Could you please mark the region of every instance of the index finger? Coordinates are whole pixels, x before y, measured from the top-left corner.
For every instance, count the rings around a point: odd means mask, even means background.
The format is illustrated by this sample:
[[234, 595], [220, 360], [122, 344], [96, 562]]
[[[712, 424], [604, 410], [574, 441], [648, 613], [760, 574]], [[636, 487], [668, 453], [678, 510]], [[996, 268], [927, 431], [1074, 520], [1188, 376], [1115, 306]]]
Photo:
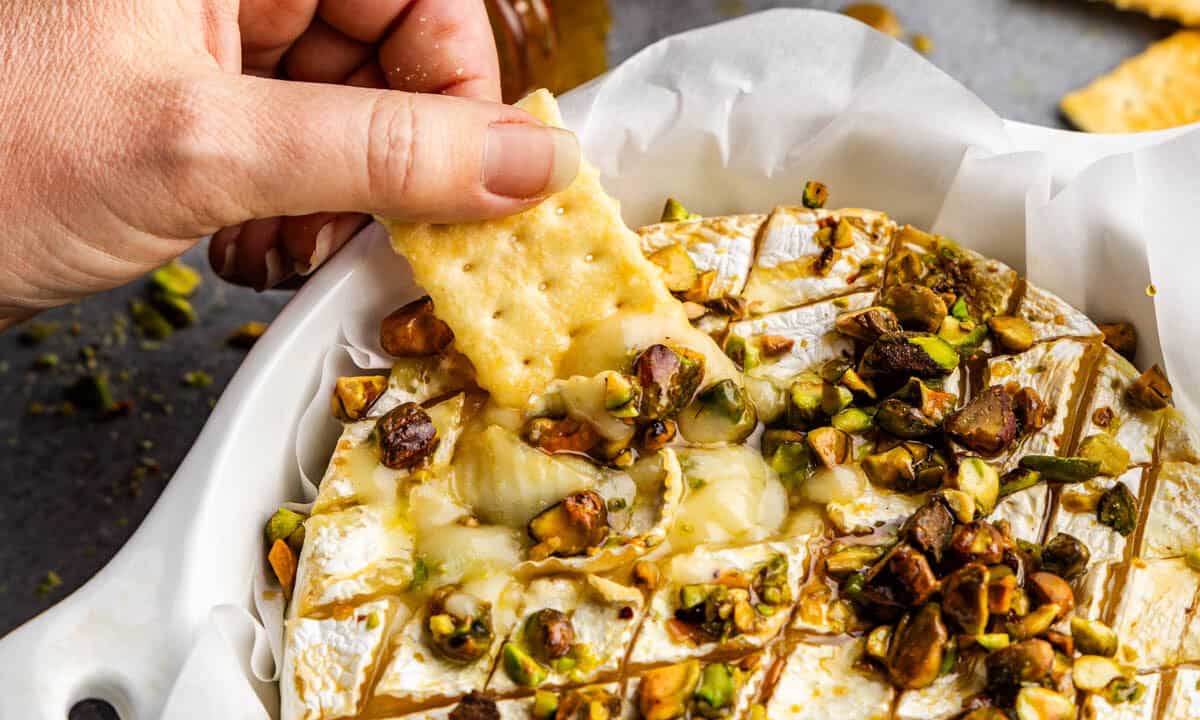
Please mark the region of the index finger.
[[501, 100], [500, 76], [495, 41], [485, 6], [481, 0], [413, 0], [401, 16], [391, 33], [384, 39], [379, 51], [380, 64], [392, 88], [412, 92], [444, 94], [493, 101]]

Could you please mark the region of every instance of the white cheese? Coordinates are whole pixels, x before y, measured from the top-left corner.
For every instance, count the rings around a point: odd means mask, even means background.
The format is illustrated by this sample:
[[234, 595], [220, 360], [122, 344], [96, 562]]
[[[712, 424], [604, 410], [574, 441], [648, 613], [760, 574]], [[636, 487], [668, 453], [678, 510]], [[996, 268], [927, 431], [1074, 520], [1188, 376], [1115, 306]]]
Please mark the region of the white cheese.
[[1180, 668], [1176, 673], [1172, 684], [1169, 690], [1169, 700], [1165, 708], [1161, 720], [1193, 720], [1200, 717], [1200, 669], [1194, 668]]
[[365, 687], [375, 664], [393, 611], [406, 612], [392, 600], [379, 600], [353, 608], [342, 619], [332, 618], [323, 619], [293, 618], [286, 623], [286, 641], [281, 681], [282, 720], [324, 720], [354, 715], [361, 709]]
[[1111, 590], [1115, 587], [1116, 575], [1123, 571], [1125, 567], [1103, 562], [1091, 564], [1083, 576], [1075, 582], [1075, 604], [1074, 615], [1088, 619], [1104, 621], [1108, 604], [1113, 600]]
[[1047, 512], [1049, 490], [1046, 484], [1040, 483], [1035, 486], [1018, 491], [1002, 498], [987, 519], [994, 523], [1003, 520], [1008, 522], [1014, 538], [1036, 543], [1040, 539]]
[[1200, 463], [1200, 433], [1178, 409], [1168, 408], [1163, 411], [1163, 421], [1162, 438], [1159, 462], [1183, 462]]
[[879, 487], [867, 481], [865, 492], [856, 499], [845, 502], [834, 502], [827, 504], [825, 510], [827, 517], [840, 535], [878, 533], [893, 537], [903, 521], [923, 505], [931, 493], [927, 492], [906, 494]]
[[960, 716], [967, 701], [984, 690], [986, 683], [986, 667], [981, 657], [975, 662], [968, 663], [960, 671], [942, 676], [925, 688], [902, 691], [896, 709], [895, 720], [949, 720]]
[[1200, 585], [1200, 574], [1193, 571], [1180, 559], [1135, 560], [1125, 582], [1115, 618], [1114, 629], [1122, 643], [1117, 655], [1119, 661], [1134, 667], [1139, 671], [1153, 670], [1177, 664], [1179, 660], [1181, 642], [1191, 615], [1190, 611]]
[[1130, 461], [1134, 464], [1149, 464], [1152, 459], [1164, 412], [1148, 410], [1135, 405], [1128, 401], [1127, 391], [1140, 374], [1133, 365], [1106, 346], [1096, 369], [1091, 399], [1081, 411], [1082, 430], [1080, 435], [1081, 439], [1100, 433], [1108, 433], [1124, 448], [1130, 453]]
[[[760, 247], [743, 294], [753, 312], [765, 313], [784, 308], [797, 306], [867, 288], [878, 287], [882, 281], [883, 265], [896, 227], [884, 214], [861, 210], [826, 211], [792, 207], [779, 207], [771, 214], [763, 230]], [[822, 221], [831, 222], [841, 218], [846, 218], [853, 228], [853, 242], [850, 247], [836, 250], [834, 259], [825, 274], [818, 274], [813, 266], [824, 250], [813, 240]]]
[[751, 214], [702, 218], [695, 220], [654, 224], [638, 230], [643, 252], [648, 255], [673, 245], [682, 244], [699, 272], [714, 271], [716, 275], [707, 294], [708, 300], [740, 294], [745, 285], [752, 264], [757, 236], [766, 216]]
[[835, 331], [835, 321], [840, 314], [870, 306], [876, 295], [872, 292], [864, 292], [824, 301], [801, 307], [769, 314], [735, 323], [730, 326], [730, 334], [751, 341], [763, 335], [781, 336], [793, 341], [793, 347], [787, 352], [775, 358], [762, 358], [761, 364], [748, 371], [751, 376], [769, 379], [778, 386], [785, 387], [798, 373], [818, 370], [823, 363], [838, 358], [852, 359], [854, 350], [853, 340]]
[[716, 550], [700, 547], [688, 553], [673, 556], [660, 567], [664, 580], [651, 599], [648, 612], [636, 639], [629, 661], [634, 666], [677, 662], [693, 657], [705, 657], [716, 651], [750, 650], [760, 648], [777, 635], [787, 621], [791, 605], [781, 607], [772, 615], [763, 619], [760, 631], [753, 635], [738, 635], [720, 644], [713, 642], [697, 645], [674, 637], [668, 628], [678, 604], [679, 589], [684, 585], [712, 582], [725, 570], [752, 571], [779, 552], [788, 557], [788, 585], [792, 599], [796, 598], [800, 582], [806, 571], [808, 554], [807, 542], [801, 539], [784, 542], [769, 542], [747, 547]]
[[834, 718], [853, 718], [857, 720], [883, 720], [889, 717], [895, 690], [885, 678], [859, 668], [855, 663], [862, 656], [864, 640], [858, 639], [836, 644], [799, 644], [789, 655], [772, 695], [766, 705], [767, 715], [772, 720], [828, 720]]
[[1154, 495], [1150, 502], [1149, 513], [1145, 521], [1142, 551], [1143, 556], [1149, 558], [1178, 557], [1191, 550], [1200, 548], [1200, 466], [1187, 463], [1165, 463], [1157, 470]]
[[1018, 308], [1017, 315], [1027, 320], [1033, 329], [1035, 342], [1065, 337], [1080, 337], [1101, 335], [1099, 329], [1086, 315], [1053, 294], [1033, 285], [1027, 285], [1025, 295]]
[[311, 517], [305, 524], [306, 538], [299, 561], [299, 569], [291, 611], [295, 614], [308, 615], [315, 609], [335, 603], [347, 603], [362, 597], [384, 593], [397, 593], [406, 587], [411, 580], [413, 563], [413, 538], [402, 517], [396, 511], [372, 506], [356, 506], [343, 511]]
[[673, 551], [683, 551], [702, 544], [750, 542], [769, 536], [781, 526], [787, 514], [787, 495], [777, 475], [766, 463], [760, 453], [747, 446], [733, 445], [717, 448], [679, 448], [677, 453], [682, 471], [686, 492], [667, 539]]
[[1145, 687], [1145, 692], [1139, 699], [1127, 701], [1112, 705], [1099, 695], [1091, 694], [1086, 695], [1081, 716], [1090, 720], [1155, 720], [1155, 710], [1161, 682], [1161, 674], [1138, 675], [1134, 679]]
[[[1062, 486], [1058, 500], [1046, 539], [1052, 538], [1059, 533], [1066, 533], [1081, 541], [1089, 550], [1091, 563], [1121, 562], [1125, 557], [1127, 539], [1107, 525], [1099, 522], [1096, 509], [1090, 507], [1099, 496], [1119, 482], [1123, 483], [1135, 498], [1140, 498], [1143, 468], [1135, 467], [1128, 470], [1118, 478], [1098, 477], [1081, 484]], [[1072, 510], [1071, 507], [1078, 507], [1085, 498], [1089, 500], [1084, 509]]]

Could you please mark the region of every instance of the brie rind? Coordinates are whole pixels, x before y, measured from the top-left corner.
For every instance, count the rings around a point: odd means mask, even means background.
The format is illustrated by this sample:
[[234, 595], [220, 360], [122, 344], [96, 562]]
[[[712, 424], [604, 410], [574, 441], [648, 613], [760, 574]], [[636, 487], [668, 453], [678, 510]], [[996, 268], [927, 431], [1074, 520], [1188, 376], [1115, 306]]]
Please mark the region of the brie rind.
[[960, 663], [960, 670], [940, 677], [927, 687], [919, 689], [902, 691], [895, 712], [895, 720], [948, 720], [959, 717], [964, 711], [964, 706], [970, 699], [984, 691], [986, 684], [986, 668], [980, 657], [977, 662]]
[[[320, 486], [312, 512], [320, 513], [351, 504], [377, 503], [387, 505], [395, 503], [398, 482], [412, 473], [407, 469], [395, 470], [382, 465], [370, 439], [377, 420], [371, 419], [347, 424], [337, 445]], [[437, 447], [422, 467], [437, 469], [447, 466], [453, 457], [457, 441], [462, 432], [465, 395], [460, 393], [425, 410], [437, 431]]]
[[1190, 550], [1200, 549], [1200, 465], [1168, 462], [1161, 465], [1156, 473], [1154, 494], [1144, 526], [1143, 544], [1141, 552], [1144, 557], [1151, 558], [1178, 557]]
[[299, 568], [291, 610], [293, 615], [307, 615], [319, 608], [336, 603], [349, 603], [359, 598], [387, 593], [399, 594], [411, 582], [413, 565], [413, 536], [394, 510], [371, 506], [356, 506], [343, 511], [313, 516], [305, 523], [306, 539], [299, 560]]
[[1145, 691], [1139, 699], [1112, 704], [1107, 701], [1099, 694], [1087, 694], [1083, 705], [1081, 717], [1091, 720], [1155, 720], [1155, 712], [1161, 681], [1161, 674], [1152, 674], [1138, 675], [1134, 679], [1145, 687]]
[[1111, 591], [1114, 587], [1115, 577], [1124, 571], [1126, 566], [1101, 562], [1091, 564], [1083, 576], [1074, 582], [1074, 592], [1075, 602], [1074, 615], [1087, 619], [1105, 621], [1107, 605], [1113, 600]]
[[1095, 434], [1108, 433], [1130, 453], [1130, 462], [1134, 464], [1149, 464], [1152, 460], [1163, 413], [1142, 408], [1128, 401], [1127, 391], [1140, 374], [1136, 367], [1106, 346], [1098, 363], [1091, 396], [1085, 407], [1081, 408], [1082, 430], [1079, 437], [1083, 439]]
[[1067, 451], [1070, 414], [1075, 398], [1076, 381], [1089, 345], [1078, 341], [1066, 339], [1037, 345], [1018, 355], [993, 358], [988, 361], [988, 384], [994, 386], [1014, 382], [1034, 389], [1046, 406], [1047, 422], [1040, 430], [1022, 437], [1002, 458], [1005, 470], [1014, 467], [1022, 456], [1030, 454], [1058, 455]]
[[761, 213], [703, 218], [676, 222], [657, 223], [637, 230], [643, 252], [648, 256], [659, 250], [678, 244], [683, 246], [699, 272], [715, 271], [716, 275], [706, 294], [706, 300], [739, 295], [744, 287], [754, 258], [756, 239], [766, 217]]
[[1200, 588], [1200, 575], [1190, 569], [1182, 559], [1156, 559], [1147, 561], [1135, 560], [1126, 579], [1116, 613], [1113, 628], [1122, 642], [1116, 659], [1141, 671], [1153, 670], [1177, 664], [1179, 660], [1179, 649], [1190, 617], [1192, 605]]
[[1099, 336], [1100, 332], [1096, 325], [1084, 314], [1053, 294], [1028, 283], [1023, 299], [1018, 308], [1017, 315], [1027, 320], [1033, 329], [1035, 342], [1067, 337], [1080, 337]]
[[1161, 720], [1193, 720], [1200, 717], [1200, 669], [1194, 668], [1180, 668], [1176, 673], [1172, 684], [1168, 692], [1169, 700], [1164, 710]]
[[281, 679], [282, 717], [286, 720], [324, 720], [355, 715], [361, 708], [364, 691], [380, 649], [393, 612], [406, 613], [406, 609], [391, 599], [372, 601], [353, 609], [344, 618], [333, 617], [325, 619], [294, 618], [286, 622], [286, 640]]
[[1162, 438], [1159, 451], [1159, 462], [1181, 462], [1200, 463], [1200, 430], [1193, 426], [1179, 410], [1172, 407], [1163, 410], [1163, 417]]
[[794, 342], [789, 351], [775, 358], [762, 358], [761, 363], [748, 371], [749, 376], [765, 378], [785, 387], [798, 373], [818, 370], [823, 363], [837, 358], [852, 359], [854, 350], [853, 340], [835, 331], [835, 322], [838, 315], [870, 306], [874, 298], [874, 292], [865, 292], [832, 299], [793, 309], [772, 313], [735, 323], [730, 326], [730, 334], [751, 341], [764, 335], [772, 335], [786, 338]]
[[788, 586], [793, 600], [797, 597], [798, 587], [806, 570], [808, 553], [807, 542], [793, 540], [762, 543], [753, 546], [715, 550], [700, 546], [688, 553], [673, 556], [661, 565], [662, 583], [651, 598], [648, 612], [636, 639], [628, 662], [635, 666], [678, 662], [691, 657], [704, 658], [716, 652], [757, 649], [763, 646], [778, 634], [788, 620], [790, 606], [777, 608], [773, 615], [762, 618], [761, 630], [753, 635], [737, 635], [723, 642], [692, 643], [675, 639], [668, 628], [677, 607], [680, 588], [685, 585], [712, 582], [724, 571], [733, 569], [750, 572], [776, 554], [786, 555], [788, 562]]
[[[896, 226], [885, 214], [867, 210], [849, 209], [835, 211], [806, 209], [801, 207], [779, 207], [770, 215], [763, 229], [758, 253], [743, 294], [753, 313], [764, 313], [805, 304], [881, 284], [885, 259]], [[826, 272], [819, 274], [813, 266], [824, 250], [813, 239], [823, 223], [834, 223], [845, 218], [853, 228], [853, 243], [847, 248], [834, 250], [834, 257]]]
[[773, 720], [828, 720], [832, 718], [853, 718], [857, 720], [883, 720], [889, 717], [895, 690], [885, 678], [864, 671], [857, 663], [863, 652], [864, 640], [854, 640], [824, 644], [799, 644], [790, 652], [771, 697], [766, 704], [767, 716]]
[[[597, 583], [617, 584], [603, 578], [564, 575], [536, 579], [528, 585], [522, 599], [521, 620], [515, 625], [509, 641], [522, 646], [525, 620], [541, 609], [557, 610], [569, 616], [575, 632], [575, 642], [587, 645], [594, 663], [564, 673], [549, 667], [546, 681], [538, 687], [552, 688], [571, 683], [585, 683], [617, 674], [641, 619], [644, 603], [640, 592], [633, 588], [617, 586], [627, 592], [613, 591]], [[492, 675], [487, 687], [488, 692], [506, 694], [522, 689], [505, 673], [502, 663]]]
[[1059, 533], [1066, 533], [1081, 541], [1090, 550], [1090, 563], [1121, 562], [1125, 557], [1127, 539], [1107, 525], [1099, 522], [1096, 510], [1092, 508], [1077, 510], [1072, 509], [1072, 495], [1078, 493], [1095, 499], [1119, 482], [1123, 483], [1135, 498], [1141, 497], [1142, 467], [1133, 467], [1117, 478], [1098, 477], [1081, 484], [1062, 487], [1047, 536], [1048, 540]]

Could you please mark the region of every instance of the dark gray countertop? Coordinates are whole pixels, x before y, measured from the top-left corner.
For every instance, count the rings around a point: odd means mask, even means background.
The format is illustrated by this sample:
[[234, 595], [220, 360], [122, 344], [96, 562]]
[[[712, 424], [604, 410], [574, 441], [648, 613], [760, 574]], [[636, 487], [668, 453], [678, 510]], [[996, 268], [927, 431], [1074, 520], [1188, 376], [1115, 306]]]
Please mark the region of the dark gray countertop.
[[[224, 337], [245, 320], [269, 321], [287, 301], [286, 293], [258, 293], [222, 285], [208, 271], [201, 249], [187, 255], [188, 263], [205, 269], [205, 283], [197, 297], [200, 325], [176, 334], [154, 350], [145, 346], [132, 330], [118, 328], [116, 318], [125, 315], [130, 300], [144, 292], [143, 282], [44, 315], [40, 320], [59, 323], [60, 331], [36, 347], [21, 346], [16, 330], [0, 336], [0, 395], [0, 478], [5, 479], [4, 502], [0, 504], [0, 634], [5, 633], [72, 591], [100, 569], [132, 534], [195, 439], [212, 404], [239, 365], [244, 352], [224, 346]], [[981, 96], [1004, 117], [1058, 127], [1057, 99], [1171, 31], [1173, 26], [1082, 0], [892, 0], [890, 4], [910, 31], [929, 35], [935, 44], [930, 59]], [[844, 0], [788, 3], [746, 0], [613, 0], [614, 28], [609, 40], [610, 58], [615, 63], [662, 36], [768, 7], [799, 6], [839, 10]], [[95, 344], [97, 365], [113, 374], [116, 399], [133, 399], [135, 409], [127, 416], [102, 422], [82, 413], [67, 417], [55, 411], [65, 385], [80, 373], [80, 347]], [[205, 370], [214, 378], [210, 388], [185, 387], [180, 378], [190, 370]], [[56, 352], [60, 366], [46, 372], [32, 369], [36, 357]], [[31, 402], [49, 407], [44, 414], [30, 413]], [[62, 580], [58, 586], [46, 580], [51, 570]]]

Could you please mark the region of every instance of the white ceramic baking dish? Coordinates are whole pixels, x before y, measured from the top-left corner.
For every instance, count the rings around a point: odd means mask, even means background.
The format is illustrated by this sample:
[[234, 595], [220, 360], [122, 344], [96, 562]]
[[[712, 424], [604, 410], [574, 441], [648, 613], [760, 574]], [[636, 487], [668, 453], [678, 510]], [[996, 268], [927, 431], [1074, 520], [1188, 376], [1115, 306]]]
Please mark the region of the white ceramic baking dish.
[[[164, 716], [164, 704], [203, 629], [211, 626], [211, 611], [218, 606], [252, 607], [252, 580], [262, 553], [261, 523], [281, 502], [297, 499], [296, 428], [319, 382], [325, 351], [339, 341], [339, 327], [347, 314], [364, 305], [358, 280], [369, 271], [363, 257], [386, 238], [374, 224], [322, 269], [298, 292], [251, 352], [223, 394], [191, 451], [136, 534], [107, 566], [80, 589], [0, 641], [0, 717], [4, 720], [62, 720], [77, 701], [94, 696], [109, 701], [125, 720], [147, 720]], [[1084, 135], [1011, 122], [1006, 127], [1017, 149], [1041, 151], [1049, 158], [1058, 187], [1097, 159], [1160, 142], [1183, 131], [1126, 136]], [[247, 657], [253, 636], [228, 638]], [[410, 282], [397, 278], [396, 300], [411, 292]], [[256, 687], [271, 708], [272, 687]]]

